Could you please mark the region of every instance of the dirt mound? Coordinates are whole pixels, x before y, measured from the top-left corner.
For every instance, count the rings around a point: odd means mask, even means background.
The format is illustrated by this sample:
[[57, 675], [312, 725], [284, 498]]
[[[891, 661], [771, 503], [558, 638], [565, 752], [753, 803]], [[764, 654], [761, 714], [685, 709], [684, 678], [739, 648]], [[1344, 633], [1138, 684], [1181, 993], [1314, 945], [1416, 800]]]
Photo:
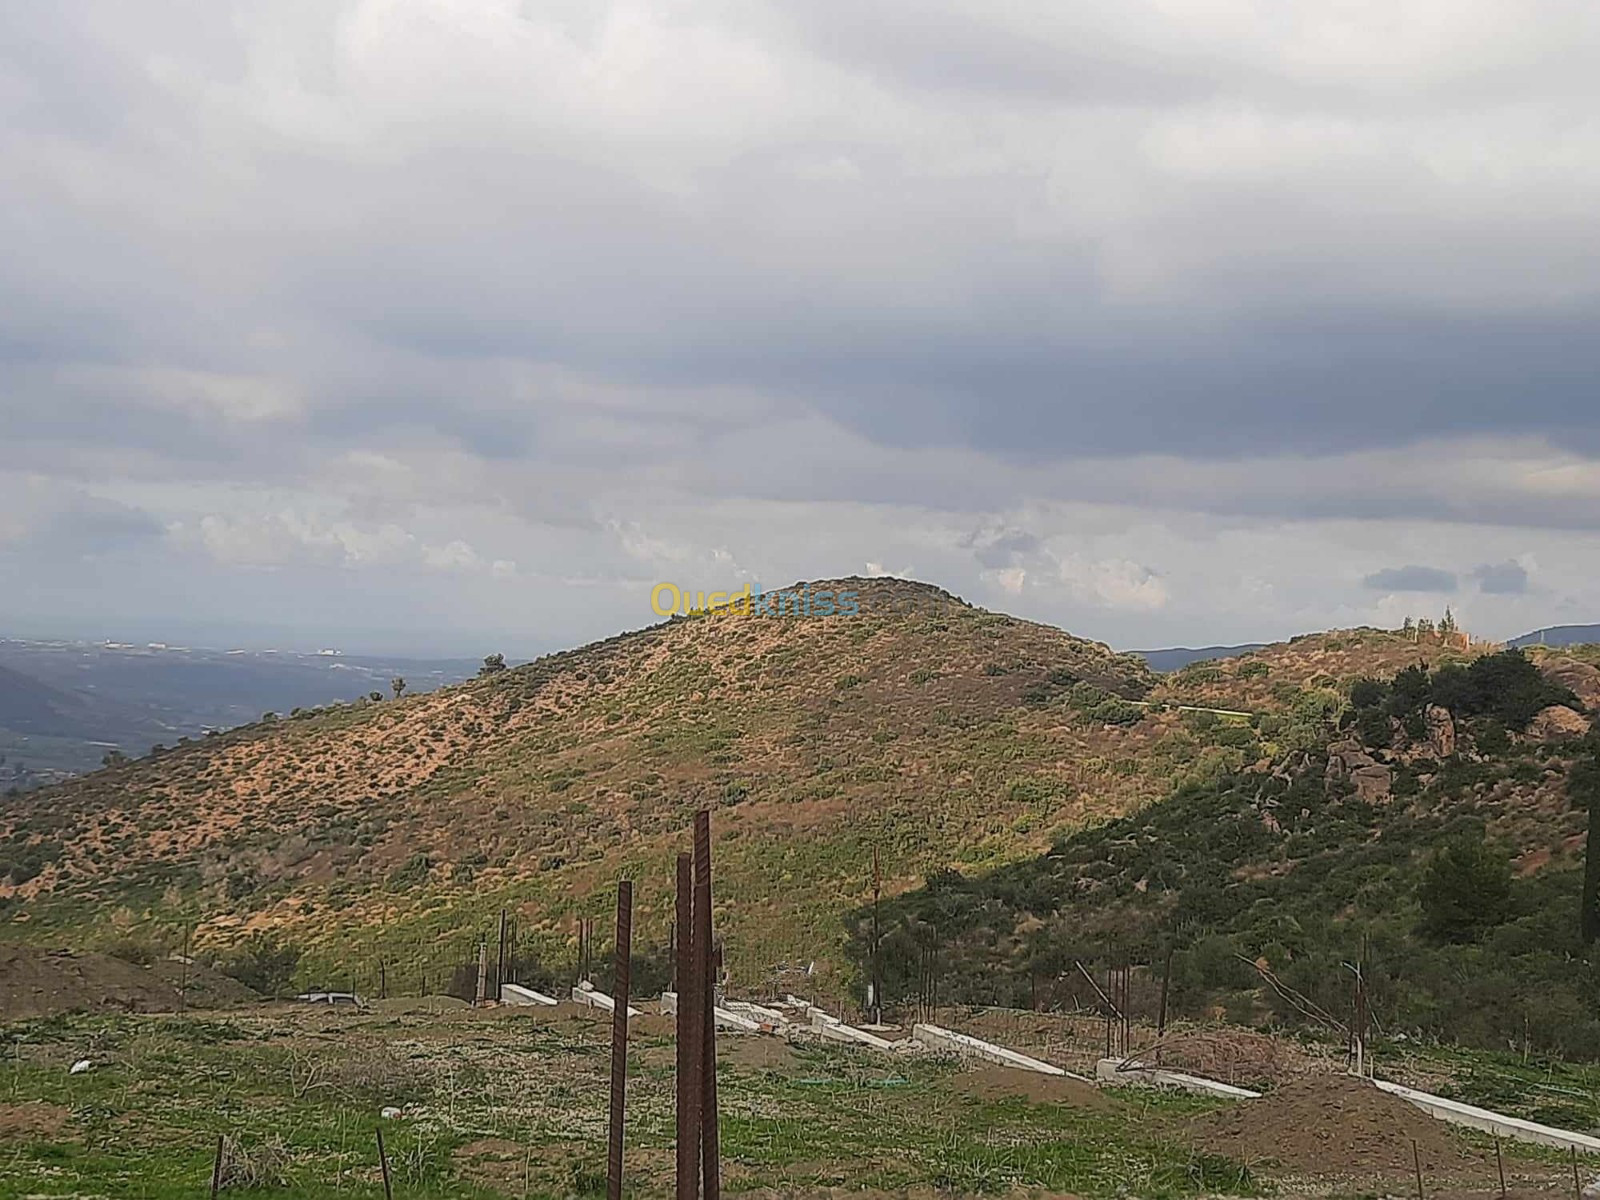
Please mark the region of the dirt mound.
[[1424, 1174], [1451, 1174], [1476, 1162], [1475, 1156], [1441, 1124], [1402, 1100], [1350, 1076], [1334, 1075], [1299, 1079], [1258, 1100], [1245, 1101], [1198, 1119], [1192, 1125], [1193, 1140], [1200, 1148], [1251, 1163], [1269, 1160], [1290, 1171], [1360, 1175], [1407, 1175], [1413, 1171], [1412, 1143], [1416, 1144]]
[[9, 1021], [46, 1016], [69, 1011], [120, 1010], [138, 1012], [176, 1012], [181, 1002], [177, 991], [149, 969], [104, 954], [44, 950], [30, 946], [0, 945], [0, 1020]]
[[1220, 1027], [1196, 1029], [1171, 1035], [1140, 1055], [1142, 1060], [1167, 1069], [1190, 1073], [1238, 1085], [1266, 1087], [1289, 1076], [1299, 1065], [1289, 1047], [1277, 1038], [1246, 1029]]
[[190, 963], [187, 967], [179, 961], [163, 960], [151, 965], [150, 972], [170, 987], [180, 991], [189, 1009], [215, 1009], [237, 1007], [259, 1003], [264, 998], [248, 986], [231, 977], [197, 963]]
[[0, 1104], [0, 1139], [16, 1137], [26, 1139], [55, 1138], [60, 1136], [70, 1115], [69, 1110], [63, 1107], [41, 1101], [33, 1101], [21, 1104]]
[[630, 1037], [671, 1037], [676, 1035], [676, 1021], [673, 1015], [656, 1012], [646, 1011], [629, 1020]]
[[1033, 1103], [1048, 1103], [1100, 1109], [1111, 1107], [1114, 1101], [1091, 1084], [1068, 1077], [1046, 1075], [1038, 1072], [995, 1065], [966, 1071], [952, 1077], [949, 1086], [958, 1093], [976, 1098], [990, 1100], [1021, 1098]]
[[718, 1038], [717, 1051], [718, 1061], [751, 1069], [781, 1071], [793, 1067], [797, 1061], [795, 1054], [786, 1042], [777, 1037], [760, 1035], [734, 1037], [724, 1036]]

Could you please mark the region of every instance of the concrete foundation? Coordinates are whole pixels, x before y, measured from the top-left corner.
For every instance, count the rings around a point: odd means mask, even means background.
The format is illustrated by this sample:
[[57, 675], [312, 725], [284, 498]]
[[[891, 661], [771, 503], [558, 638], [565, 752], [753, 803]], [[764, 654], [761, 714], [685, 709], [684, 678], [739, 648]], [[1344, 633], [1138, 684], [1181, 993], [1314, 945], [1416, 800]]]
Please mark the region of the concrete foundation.
[[1001, 1065], [1048, 1075], [1070, 1077], [1086, 1082], [1092, 1081], [1054, 1065], [985, 1040], [929, 1024], [915, 1024], [912, 1031], [912, 1039], [927, 1047], [953, 1053], [965, 1058], [976, 1058]]
[[[770, 1026], [752, 1017], [732, 1011], [720, 1005], [713, 1008], [713, 1017], [716, 1028], [732, 1032], [755, 1033], [770, 1031]], [[676, 992], [663, 992], [660, 1001], [660, 1011], [664, 1014], [676, 1015], [678, 1008]]]
[[1150, 1067], [1136, 1061], [1108, 1058], [1097, 1061], [1096, 1080], [1103, 1084], [1164, 1088], [1235, 1099], [1251, 1099], [1260, 1097], [1262, 1093], [1221, 1082], [1179, 1072]]
[[1373, 1080], [1375, 1086], [1412, 1104], [1435, 1118], [1454, 1124], [1479, 1130], [1510, 1139], [1577, 1151], [1584, 1154], [1600, 1154], [1600, 1138], [1547, 1126], [1515, 1117], [1508, 1116], [1385, 1081]]
[[906, 1047], [906, 1042], [893, 1042], [866, 1031], [848, 1025], [817, 1008], [810, 1007], [810, 1023], [812, 1030], [827, 1040], [866, 1047], [884, 1052], [896, 1053]]
[[724, 1008], [731, 1012], [754, 1019], [762, 1023], [776, 1027], [787, 1023], [790, 1019], [789, 1015], [776, 1009], [749, 1002], [729, 998], [724, 1000]]
[[[578, 1003], [598, 1008], [608, 1012], [614, 1012], [616, 1004], [613, 998], [594, 989], [591, 984], [586, 982], [573, 988], [572, 999]], [[630, 1018], [641, 1015], [641, 1010], [629, 1005], [628, 1014]]]
[[501, 1004], [515, 1006], [555, 1006], [559, 1003], [555, 998], [517, 984], [501, 984], [499, 999]]

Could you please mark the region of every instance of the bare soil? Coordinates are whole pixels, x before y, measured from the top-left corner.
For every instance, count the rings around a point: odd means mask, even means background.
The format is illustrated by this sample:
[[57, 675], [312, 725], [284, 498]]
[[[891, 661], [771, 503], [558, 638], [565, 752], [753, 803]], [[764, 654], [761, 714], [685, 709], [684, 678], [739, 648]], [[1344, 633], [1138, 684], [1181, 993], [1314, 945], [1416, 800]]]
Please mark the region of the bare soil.
[[1018, 1098], [1034, 1103], [1062, 1104], [1105, 1110], [1116, 1102], [1094, 1086], [1074, 1079], [996, 1065], [962, 1072], [950, 1080], [951, 1089], [967, 1096], [988, 1100]]
[[1479, 1164], [1479, 1156], [1441, 1124], [1400, 1099], [1380, 1091], [1367, 1082], [1348, 1076], [1324, 1076], [1293, 1081], [1267, 1096], [1206, 1115], [1193, 1121], [1191, 1132], [1197, 1147], [1254, 1164], [1270, 1161], [1289, 1172], [1313, 1172], [1319, 1175], [1408, 1176], [1414, 1173], [1413, 1148], [1415, 1144], [1424, 1176], [1455, 1177]]
[[70, 1115], [69, 1109], [39, 1100], [20, 1104], [0, 1104], [0, 1140], [15, 1138], [31, 1139], [36, 1138], [59, 1138]]
[[15, 1020], [48, 1016], [71, 1011], [119, 1010], [138, 1012], [176, 1011], [181, 1003], [178, 993], [150, 970], [104, 954], [41, 950], [29, 946], [0, 945], [0, 1020]]

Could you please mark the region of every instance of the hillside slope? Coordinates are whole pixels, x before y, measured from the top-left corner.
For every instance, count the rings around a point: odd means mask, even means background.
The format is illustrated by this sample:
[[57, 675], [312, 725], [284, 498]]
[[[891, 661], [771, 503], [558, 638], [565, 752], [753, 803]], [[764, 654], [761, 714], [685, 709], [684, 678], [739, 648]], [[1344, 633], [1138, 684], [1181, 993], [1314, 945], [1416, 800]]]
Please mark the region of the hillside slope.
[[0, 842], [1, 893], [15, 931], [37, 939], [122, 937], [135, 928], [157, 937], [197, 920], [201, 946], [270, 928], [311, 948], [310, 962], [388, 960], [400, 972], [464, 961], [503, 903], [547, 955], [564, 956], [575, 914], [605, 912], [610, 882], [624, 869], [638, 879], [641, 936], [666, 941], [671, 861], [698, 806], [716, 809], [721, 920], [736, 969], [762, 972], [777, 960], [827, 957], [838, 943], [838, 915], [868, 890], [872, 850], [881, 852], [889, 891], [912, 885], [933, 867], [988, 868], [1040, 850], [1060, 831], [1135, 808], [1167, 792], [1193, 756], [1163, 751], [1175, 714], [1106, 723], [1043, 700], [1071, 689], [1094, 710], [1146, 694], [1154, 680], [1142, 662], [1054, 629], [970, 607], [929, 586], [886, 579], [811, 584], [862, 593], [860, 616], [783, 617], [724, 614], [682, 618], [425, 696], [342, 707], [239, 729], [11, 801]]
[[[1340, 680], [1327, 669], [1355, 665], [1349, 655], [1365, 645], [1364, 665], [1400, 661], [1388, 634], [1327, 634], [1261, 653], [1268, 670], [1190, 682], [1233, 704], [1274, 701], [1268, 682], [1298, 670], [1306, 685], [1292, 709], [1336, 683], [1339, 700], [1314, 741], [1190, 786], [1135, 814], [1064, 837], [1045, 855], [977, 877], [944, 873], [884, 906], [882, 968], [889, 996], [913, 994], [931, 954], [939, 963], [941, 993], [947, 1000], [1005, 1004], [1098, 1002], [1076, 965], [1139, 964], [1143, 1016], [1154, 1017], [1154, 974], [1171, 954], [1171, 1012], [1325, 1025], [1350, 1019], [1352, 964], [1365, 957], [1370, 1001], [1380, 1028], [1501, 1046], [1508, 1042], [1600, 1057], [1600, 962], [1580, 923], [1590, 813], [1600, 811], [1600, 747], [1585, 711], [1600, 701], [1600, 668], [1566, 657], [1527, 658], [1518, 652], [1439, 655], [1435, 670], [1413, 662], [1383, 678], [1374, 669]], [[869, 962], [870, 916], [855, 915], [853, 952], [861, 964]]]

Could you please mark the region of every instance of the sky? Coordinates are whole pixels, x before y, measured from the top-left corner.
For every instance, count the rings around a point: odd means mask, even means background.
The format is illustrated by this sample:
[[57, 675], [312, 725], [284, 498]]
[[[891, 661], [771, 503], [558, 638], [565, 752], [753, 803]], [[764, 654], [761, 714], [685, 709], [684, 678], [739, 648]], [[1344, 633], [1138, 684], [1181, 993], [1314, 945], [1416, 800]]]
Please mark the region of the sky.
[[1492, 639], [1600, 615], [1600, 8], [1580, 0], [498, 0], [64, 0], [0, 6], [0, 635], [112, 637], [430, 654], [536, 654], [649, 623], [655, 582], [708, 591], [854, 574], [900, 574], [1124, 648], [1259, 640], [1453, 609], [1464, 628]]

